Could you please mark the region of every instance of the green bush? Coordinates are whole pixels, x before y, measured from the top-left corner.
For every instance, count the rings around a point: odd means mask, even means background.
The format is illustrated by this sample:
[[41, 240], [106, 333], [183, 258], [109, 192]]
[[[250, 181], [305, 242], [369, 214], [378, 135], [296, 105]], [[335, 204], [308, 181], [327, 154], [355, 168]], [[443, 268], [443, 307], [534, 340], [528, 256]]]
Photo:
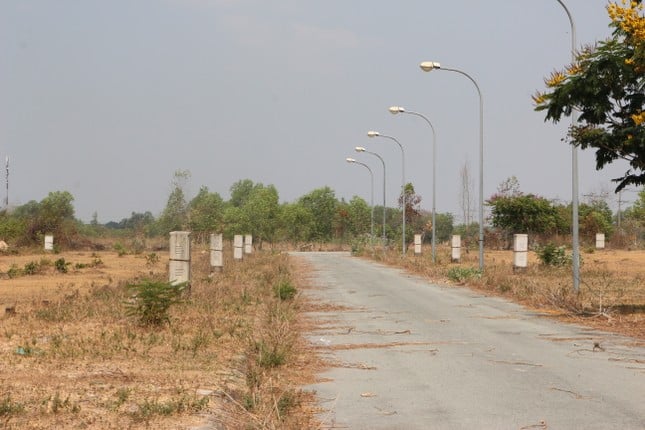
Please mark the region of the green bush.
[[34, 275], [39, 272], [40, 267], [39, 263], [33, 261], [25, 264], [23, 271], [25, 275]]
[[126, 304], [127, 311], [128, 315], [136, 317], [143, 326], [159, 326], [165, 323], [169, 322], [169, 310], [170, 306], [180, 302], [180, 297], [187, 284], [183, 283], [174, 285], [167, 282], [151, 280], [144, 280], [140, 283], [136, 284], [128, 284], [127, 289], [133, 293], [132, 300]]
[[59, 258], [54, 262], [54, 266], [57, 271], [61, 273], [67, 273], [68, 271], [68, 267], [71, 263], [66, 262], [64, 258]]
[[287, 280], [283, 280], [278, 283], [274, 288], [276, 296], [283, 301], [290, 300], [294, 298], [298, 290], [293, 286], [291, 282]]
[[8, 268], [7, 274], [10, 279], [13, 279], [22, 275], [22, 271], [16, 264], [12, 264], [9, 269]]
[[451, 267], [448, 271], [447, 275], [450, 280], [457, 282], [464, 282], [471, 279], [477, 279], [481, 277], [481, 273], [478, 269], [466, 267]]
[[557, 246], [551, 243], [549, 243], [541, 247], [536, 248], [536, 253], [541, 264], [548, 266], [554, 266], [559, 267], [571, 264], [572, 260], [571, 256], [566, 254], [564, 246]]
[[113, 247], [114, 249], [117, 253], [119, 257], [121, 257], [127, 254], [127, 251], [125, 247], [120, 243], [116, 243]]

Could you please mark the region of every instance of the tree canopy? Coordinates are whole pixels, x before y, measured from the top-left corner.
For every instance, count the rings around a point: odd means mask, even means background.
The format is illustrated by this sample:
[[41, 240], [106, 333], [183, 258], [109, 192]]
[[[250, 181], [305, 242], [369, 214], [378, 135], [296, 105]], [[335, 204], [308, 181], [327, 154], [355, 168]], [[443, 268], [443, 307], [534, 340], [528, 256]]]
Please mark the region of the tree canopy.
[[592, 148], [596, 149], [596, 166], [599, 170], [618, 159], [626, 160], [630, 167], [623, 176], [615, 179], [618, 191], [631, 184], [645, 184], [645, 114], [643, 110], [645, 103], [645, 19], [642, 1], [624, 1], [620, 3], [612, 2], [607, 8], [614, 31], [612, 37], [600, 42], [595, 46], [587, 46], [578, 53], [574, 62], [562, 70], [554, 71], [545, 81], [547, 89], [533, 96], [537, 111], [546, 111], [545, 121], [558, 122], [564, 116], [570, 116], [575, 109], [580, 113], [578, 122], [569, 129], [568, 138], [570, 143], [583, 149]]

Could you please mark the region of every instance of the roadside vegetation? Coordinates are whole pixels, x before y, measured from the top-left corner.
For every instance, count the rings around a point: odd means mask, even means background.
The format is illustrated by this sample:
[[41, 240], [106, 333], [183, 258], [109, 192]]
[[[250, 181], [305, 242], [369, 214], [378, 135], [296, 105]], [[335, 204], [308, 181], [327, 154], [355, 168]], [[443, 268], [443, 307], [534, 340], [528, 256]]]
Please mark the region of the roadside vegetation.
[[[27, 284], [14, 284], [13, 288], [0, 287], [0, 302], [7, 303], [1, 316], [0, 355], [3, 371], [0, 377], [0, 419], [6, 429], [93, 428], [184, 428], [215, 423], [226, 428], [289, 429], [311, 428], [311, 394], [303, 392], [300, 387], [311, 381], [311, 362], [299, 330], [299, 277], [285, 254], [274, 252], [257, 253], [241, 262], [235, 262], [227, 254], [225, 270], [211, 274], [207, 253], [195, 248], [190, 295], [181, 285], [168, 285], [165, 264], [137, 255], [119, 256], [114, 250], [99, 254], [88, 252], [63, 253], [71, 269], [63, 274], [51, 264], [38, 264], [39, 273], [1, 281], [26, 281], [36, 284], [42, 280], [55, 278], [58, 286], [48, 289], [32, 288]], [[110, 276], [125, 268], [118, 280]], [[90, 264], [100, 258], [104, 261], [100, 266]]]

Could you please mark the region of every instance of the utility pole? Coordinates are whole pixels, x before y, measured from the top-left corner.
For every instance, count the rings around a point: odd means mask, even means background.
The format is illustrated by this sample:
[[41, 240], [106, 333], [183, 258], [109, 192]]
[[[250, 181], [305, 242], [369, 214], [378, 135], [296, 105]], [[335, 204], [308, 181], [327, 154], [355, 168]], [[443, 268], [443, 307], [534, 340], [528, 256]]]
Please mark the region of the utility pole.
[[9, 202], [9, 156], [6, 156], [6, 189], [5, 204], [5, 208], [7, 208], [8, 210]]

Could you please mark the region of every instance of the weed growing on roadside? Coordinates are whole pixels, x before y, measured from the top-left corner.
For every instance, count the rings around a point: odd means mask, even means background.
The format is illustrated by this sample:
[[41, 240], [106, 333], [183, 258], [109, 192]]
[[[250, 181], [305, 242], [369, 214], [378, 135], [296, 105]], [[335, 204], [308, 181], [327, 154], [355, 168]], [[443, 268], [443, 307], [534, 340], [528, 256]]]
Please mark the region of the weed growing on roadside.
[[452, 267], [448, 270], [447, 275], [450, 280], [457, 282], [465, 282], [472, 279], [478, 279], [481, 277], [481, 273], [478, 269], [467, 267], [463, 267], [455, 266], [457, 267]]
[[274, 290], [277, 298], [283, 301], [291, 300], [296, 296], [297, 290], [289, 280], [283, 280], [274, 286]]
[[127, 285], [127, 289], [133, 293], [132, 299], [126, 305], [128, 315], [136, 317], [141, 325], [148, 326], [159, 326], [169, 322], [169, 309], [171, 305], [181, 302], [180, 297], [187, 283], [173, 284], [167, 282], [152, 280], [144, 280], [137, 284], [131, 284]]

